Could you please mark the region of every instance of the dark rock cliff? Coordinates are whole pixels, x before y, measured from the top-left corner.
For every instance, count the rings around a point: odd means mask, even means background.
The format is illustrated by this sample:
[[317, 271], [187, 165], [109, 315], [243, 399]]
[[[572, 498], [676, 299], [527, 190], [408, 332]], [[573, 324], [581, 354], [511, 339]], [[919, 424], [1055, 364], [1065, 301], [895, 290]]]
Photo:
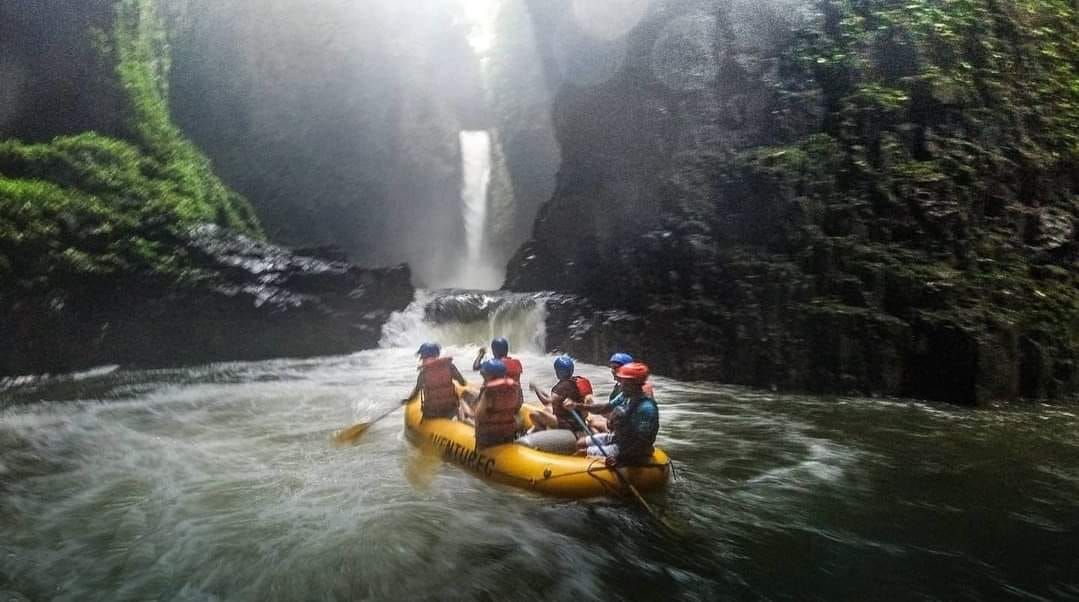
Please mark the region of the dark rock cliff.
[[1046, 0], [1002, 4], [986, 0], [943, 6], [932, 2], [654, 1], [631, 31], [614, 41], [581, 35], [576, 3], [540, 0], [530, 3], [553, 82], [559, 85], [554, 114], [563, 160], [554, 197], [541, 209], [533, 238], [512, 259], [506, 288], [523, 291], [547, 289], [576, 294], [551, 305], [548, 344], [597, 362], [619, 349], [636, 352], [666, 375], [816, 391], [852, 391], [972, 403], [1021, 397], [1061, 399], [1079, 392], [1079, 226], [1079, 93], [1076, 89], [1079, 24], [1074, 5]]
[[418, 281], [432, 287], [453, 265], [451, 253], [430, 254], [430, 240], [454, 243], [465, 240], [460, 208], [461, 164], [458, 130], [488, 127], [477, 62], [466, 42], [464, 27], [444, 5], [419, 7], [408, 3], [299, 2], [182, 0], [166, 3], [174, 60], [170, 78], [175, 119], [214, 161], [222, 178], [251, 199], [270, 237], [288, 245], [335, 244], [364, 264], [385, 265], [406, 261], [414, 267]]
[[[523, 0], [500, 0], [496, 15], [481, 8], [463, 11], [457, 2], [342, 2], [334, 0], [284, 0], [268, 5], [260, 0], [175, 0], [167, 2], [173, 58], [170, 81], [175, 119], [213, 160], [222, 179], [251, 199], [270, 237], [288, 244], [336, 243], [362, 264], [410, 263], [418, 282], [428, 287], [450, 286], [458, 255], [466, 252], [461, 202], [462, 160], [458, 136], [460, 130], [489, 130], [494, 145], [485, 254], [501, 266], [531, 233], [536, 210], [550, 195], [558, 159], [550, 119], [550, 97], [536, 51], [532, 25]], [[488, 46], [472, 47], [470, 37], [489, 35]], [[431, 241], [438, 241], [442, 253], [430, 253]], [[481, 26], [472, 19], [491, 19]]]
[[48, 291], [11, 298], [0, 293], [0, 377], [44, 372], [61, 373], [106, 364], [152, 367], [231, 360], [249, 360], [345, 353], [377, 346], [381, 327], [391, 310], [403, 308], [413, 297], [408, 267], [365, 270], [343, 261], [331, 248], [296, 252], [241, 236], [212, 225], [203, 225], [172, 242], [177, 253], [188, 254], [201, 273], [197, 280], [184, 286], [146, 274], [119, 274], [54, 281]]
[[319, 258], [267, 244], [248, 203], [216, 177], [209, 162], [170, 120], [168, 105], [169, 47], [156, 0], [90, 0], [80, 3], [11, 0], [0, 5], [0, 75], [4, 76], [0, 109], [0, 376], [75, 370], [99, 364], [122, 363], [142, 366], [346, 352], [375, 345], [387, 313], [405, 307], [413, 295], [407, 267], [365, 271], [334, 257]]
[[0, 106], [0, 137], [12, 137], [33, 142], [44, 142], [55, 136], [72, 132], [95, 131], [102, 134], [123, 137], [131, 134], [125, 118], [127, 109], [125, 99], [112, 74], [114, 67], [95, 42], [101, 39], [90, 32], [111, 32], [115, 15], [113, 2], [109, 0], [87, 0], [77, 3], [54, 0], [0, 3]]

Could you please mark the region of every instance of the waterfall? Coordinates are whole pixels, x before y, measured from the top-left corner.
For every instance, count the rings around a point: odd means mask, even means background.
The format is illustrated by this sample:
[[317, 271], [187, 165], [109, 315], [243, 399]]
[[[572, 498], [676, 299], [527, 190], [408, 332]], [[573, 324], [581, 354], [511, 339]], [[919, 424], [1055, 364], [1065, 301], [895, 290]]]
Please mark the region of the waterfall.
[[487, 223], [487, 199], [491, 173], [491, 141], [488, 131], [479, 131], [461, 131], [459, 135], [463, 167], [462, 171], [463, 177], [461, 198], [466, 238], [467, 259], [472, 263], [482, 259]]
[[461, 131], [459, 135], [462, 161], [461, 207], [465, 232], [465, 253], [453, 281], [455, 286], [477, 289], [497, 289], [502, 283], [503, 275], [502, 270], [490, 253], [487, 234], [488, 228], [488, 193], [491, 180], [491, 136], [487, 130]]

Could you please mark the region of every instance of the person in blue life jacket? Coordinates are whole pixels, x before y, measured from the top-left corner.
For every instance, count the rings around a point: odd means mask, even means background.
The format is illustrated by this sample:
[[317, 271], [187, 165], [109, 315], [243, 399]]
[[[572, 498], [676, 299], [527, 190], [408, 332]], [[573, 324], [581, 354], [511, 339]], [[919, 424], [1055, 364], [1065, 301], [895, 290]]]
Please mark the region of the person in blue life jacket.
[[[544, 391], [534, 383], [530, 383], [530, 387], [537, 397], [543, 404], [545, 408], [531, 412], [529, 416], [534, 426], [534, 430], [557, 429], [571, 430], [577, 436], [584, 434], [580, 426], [563, 405], [567, 400], [583, 405], [586, 401], [586, 393], [582, 392], [574, 376], [575, 362], [568, 356], [563, 355], [555, 359], [553, 366], [558, 381], [549, 392]], [[587, 420], [587, 411], [580, 417]]]
[[422, 392], [421, 407], [424, 418], [464, 418], [468, 413], [466, 405], [460, 402], [454, 382], [464, 386], [466, 381], [454, 364], [451, 357], [440, 357], [441, 347], [436, 343], [423, 343], [417, 351], [420, 364], [416, 384], [406, 400], [414, 398]]
[[654, 399], [645, 393], [645, 387], [650, 372], [646, 364], [636, 362], [623, 365], [617, 370], [617, 377], [621, 386], [621, 393], [610, 402], [598, 404], [580, 404], [568, 399], [562, 403], [567, 410], [586, 410], [601, 413], [609, 413], [608, 421], [610, 432], [581, 437], [578, 441], [578, 450], [591, 457], [606, 457], [608, 466], [641, 464], [649, 462], [654, 452], [654, 444], [659, 428], [659, 416], [658, 407]]
[[481, 370], [485, 377], [485, 381], [479, 393], [475, 408], [475, 433], [477, 449], [513, 442], [521, 431], [518, 416], [521, 405], [518, 382], [508, 376], [505, 364], [500, 359], [490, 359], [482, 363]]

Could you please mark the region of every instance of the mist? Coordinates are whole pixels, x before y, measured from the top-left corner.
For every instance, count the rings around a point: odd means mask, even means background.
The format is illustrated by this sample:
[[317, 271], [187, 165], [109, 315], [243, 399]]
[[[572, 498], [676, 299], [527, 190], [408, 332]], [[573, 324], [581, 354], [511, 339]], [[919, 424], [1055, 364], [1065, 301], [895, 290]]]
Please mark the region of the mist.
[[[222, 178], [251, 200], [271, 238], [297, 246], [335, 244], [361, 265], [386, 265], [408, 262], [418, 285], [433, 287], [465, 286], [498, 288], [509, 256], [529, 235], [537, 209], [551, 194], [559, 157], [550, 120], [551, 97], [523, 1], [434, 0], [423, 2], [296, 0], [214, 2], [193, 0], [169, 5], [169, 21], [175, 44], [171, 80], [174, 116], [185, 131], [209, 154]], [[469, 249], [465, 201], [467, 185], [461, 132], [487, 132], [490, 172], [483, 205], [486, 217], [482, 258]], [[485, 275], [472, 277], [465, 264], [478, 267]]]

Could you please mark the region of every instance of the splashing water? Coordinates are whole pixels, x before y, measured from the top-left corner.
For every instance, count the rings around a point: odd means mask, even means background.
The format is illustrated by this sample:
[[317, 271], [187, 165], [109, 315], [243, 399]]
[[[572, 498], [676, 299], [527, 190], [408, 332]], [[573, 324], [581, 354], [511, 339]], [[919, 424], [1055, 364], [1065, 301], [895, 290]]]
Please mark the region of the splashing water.
[[[381, 348], [340, 357], [243, 363], [154, 371], [103, 370], [0, 387], [0, 597], [16, 599], [500, 600], [931, 599], [1079, 599], [1079, 569], [1073, 549], [1079, 529], [1079, 417], [1063, 408], [1033, 405], [987, 412], [912, 402], [788, 395], [654, 378], [662, 421], [657, 443], [676, 460], [676, 475], [668, 491], [653, 501], [689, 535], [669, 540], [631, 502], [555, 501], [480, 480], [455, 466], [419, 457], [403, 438], [399, 414], [375, 425], [354, 448], [336, 449], [329, 442], [332, 431], [391, 409], [415, 382], [415, 343], [433, 337], [452, 347], [486, 343], [491, 332], [508, 335], [529, 379], [549, 387], [554, 382], [550, 356], [541, 355], [543, 302], [537, 297], [452, 291], [423, 292], [385, 327]], [[607, 368], [577, 363], [604, 398], [611, 382]]]
[[426, 341], [438, 342], [444, 347], [469, 347], [486, 346], [494, 336], [503, 336], [510, 340], [513, 349], [541, 355], [545, 348], [546, 334], [545, 330], [546, 308], [542, 298], [532, 295], [505, 293], [452, 292], [432, 292], [419, 290], [410, 306], [402, 311], [394, 313], [383, 327], [380, 348], [414, 348]]

